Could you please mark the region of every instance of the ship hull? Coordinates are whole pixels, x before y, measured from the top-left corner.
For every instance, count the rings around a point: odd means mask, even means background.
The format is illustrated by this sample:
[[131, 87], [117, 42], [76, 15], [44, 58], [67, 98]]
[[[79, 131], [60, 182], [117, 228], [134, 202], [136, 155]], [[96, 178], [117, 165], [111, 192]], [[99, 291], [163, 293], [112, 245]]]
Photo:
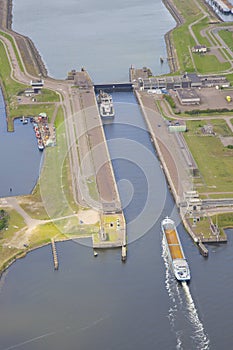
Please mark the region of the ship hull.
[[103, 119], [110, 119], [114, 118], [115, 114], [114, 108], [113, 105], [112, 96], [106, 92], [100, 91], [100, 92], [97, 98], [97, 101], [99, 105], [99, 109], [100, 115]]
[[185, 257], [178, 233], [176, 229], [175, 223], [169, 218], [167, 218], [162, 221], [161, 226], [168, 255], [170, 262], [170, 264], [176, 279], [181, 282], [185, 281], [189, 281], [191, 277], [189, 267]]

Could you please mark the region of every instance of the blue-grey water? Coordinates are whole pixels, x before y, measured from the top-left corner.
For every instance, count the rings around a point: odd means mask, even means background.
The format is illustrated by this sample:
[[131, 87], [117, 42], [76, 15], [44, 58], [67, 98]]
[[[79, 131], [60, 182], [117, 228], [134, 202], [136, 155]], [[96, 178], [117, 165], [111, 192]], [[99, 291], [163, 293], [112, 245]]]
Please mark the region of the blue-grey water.
[[[167, 188], [161, 168], [156, 158], [139, 108], [132, 93], [115, 93], [113, 97], [117, 115], [113, 123], [105, 125], [105, 130], [122, 201], [124, 205], [130, 243], [128, 249], [128, 258], [125, 264], [120, 263], [120, 250], [110, 250], [102, 252], [95, 259], [91, 249], [73, 242], [57, 244], [60, 264], [59, 271], [54, 272], [50, 246], [31, 253], [11, 266], [0, 282], [0, 350], [81, 349], [139, 350], [164, 349], [230, 349], [233, 343], [232, 324], [233, 298], [232, 300], [233, 278], [232, 266], [233, 230], [228, 231], [229, 242], [224, 245], [211, 245], [208, 260], [202, 257], [181, 225], [173, 200]], [[135, 1], [119, 1], [111, 5], [106, 1], [96, 3], [91, 1], [81, 2], [67, 1], [65, 8], [60, 6], [65, 2], [57, 1], [57, 7], [52, 0], [38, 4], [30, 2], [25, 12], [26, 1], [14, 1], [15, 10], [14, 15], [15, 21], [32, 23], [26, 35], [43, 30], [47, 36], [57, 22], [64, 24], [63, 17], [76, 17], [77, 13], [70, 10], [83, 3], [86, 14], [92, 14], [83, 31], [73, 30], [79, 36], [76, 45], [80, 43], [81, 38], [87, 34], [91, 35], [89, 26], [95, 26], [95, 6], [106, 4], [106, 14], [127, 8], [132, 15], [135, 5], [148, 10], [147, 4], [161, 6], [159, 2], [147, 1], [143, 3]], [[171, 214], [177, 223], [185, 253], [191, 267], [192, 279], [188, 287], [177, 284], [169, 270], [160, 232], [160, 222], [163, 217]], [[46, 47], [40, 49], [50, 71], [57, 68], [57, 74], [63, 76], [73, 57], [71, 51], [50, 50], [51, 41], [47, 42]], [[123, 80], [124, 74], [115, 56], [113, 41], [110, 40], [111, 66], [104, 71], [96, 57], [92, 69], [97, 72], [95, 79], [112, 80], [115, 74], [117, 80]], [[156, 35], [165, 18], [171, 21], [170, 16], [163, 7], [163, 12], [153, 16], [153, 28], [148, 35]], [[70, 34], [69, 27], [61, 26], [67, 39]], [[148, 34], [147, 28], [142, 25], [140, 29], [144, 34], [145, 41]], [[113, 34], [105, 28], [105, 39]], [[155, 71], [159, 72], [160, 66], [157, 60]], [[124, 52], [124, 46], [118, 48], [119, 54]], [[81, 21], [82, 13], [80, 9], [80, 17], [72, 23]], [[90, 59], [88, 50], [86, 50], [86, 62]], [[58, 57], [65, 62], [64, 66], [58, 62]], [[46, 5], [50, 10], [49, 16], [45, 11]], [[98, 35], [101, 28], [95, 27], [95, 31]], [[17, 18], [16, 3], [20, 11]], [[38, 26], [40, 18], [44, 25]], [[132, 42], [131, 45], [137, 47], [138, 43]], [[60, 41], [68, 45], [61, 36]], [[137, 56], [135, 51], [134, 58], [136, 63]], [[71, 40], [70, 47], [75, 44]]]
[[21, 195], [30, 193], [34, 187], [38, 179], [40, 168], [40, 163], [42, 154], [39, 152], [34, 132], [31, 123], [23, 125], [18, 118], [14, 124], [15, 132], [7, 133], [6, 115], [5, 106], [1, 89], [0, 90], [0, 162], [1, 166], [0, 183], [0, 197], [5, 197], [14, 195]]
[[166, 57], [166, 49], [163, 35], [176, 24], [160, 0], [127, 0], [123, 1], [91, 0], [68, 1], [60, 0], [42, 0], [38, 3], [27, 0], [13, 1], [14, 13], [13, 29], [30, 36], [36, 44], [48, 68], [50, 75], [64, 79], [72, 68], [79, 69], [84, 66], [95, 82], [128, 81], [128, 69], [132, 64], [138, 67], [148, 66], [157, 74], [168, 72], [167, 62], [160, 66], [160, 56]]

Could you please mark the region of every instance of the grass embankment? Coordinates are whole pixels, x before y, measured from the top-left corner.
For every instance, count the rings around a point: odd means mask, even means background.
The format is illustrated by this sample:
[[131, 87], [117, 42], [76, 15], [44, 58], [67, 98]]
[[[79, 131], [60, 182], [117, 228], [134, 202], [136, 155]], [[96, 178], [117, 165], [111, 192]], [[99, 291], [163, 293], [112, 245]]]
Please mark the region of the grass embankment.
[[223, 40], [231, 51], [233, 51], [233, 33], [227, 29], [223, 30], [220, 30], [218, 33], [219, 35]]
[[[106, 239], [105, 242], [108, 243], [114, 243], [118, 242], [122, 240], [122, 237], [120, 229], [119, 229], [121, 225], [124, 225], [124, 222], [122, 222], [122, 215], [120, 214], [115, 214], [109, 215], [111, 214], [105, 214], [107, 215], [102, 215], [101, 220], [101, 226], [104, 231], [106, 235]], [[103, 243], [99, 234], [97, 234], [93, 236], [93, 240], [94, 244], [99, 244]]]
[[[199, 169], [201, 173], [201, 177], [196, 185], [199, 192], [209, 192], [214, 194], [215, 192], [233, 192], [233, 150], [223, 146], [222, 142], [220, 140], [219, 136], [233, 136], [229, 128], [224, 120], [208, 120], [208, 123], [213, 125], [213, 130], [216, 134], [216, 136], [208, 135], [203, 135], [202, 128], [207, 122], [205, 121], [187, 121], [188, 132], [184, 134], [187, 144], [197, 163]], [[222, 195], [218, 195], [218, 198], [225, 197], [224, 193]]]
[[45, 89], [42, 89], [41, 93], [35, 96], [36, 100], [36, 102], [58, 102], [60, 101], [58, 93], [55, 92], [55, 91], [47, 89], [43, 88]]
[[179, 63], [180, 73], [187, 72], [196, 72], [201, 74], [214, 73], [218, 73], [223, 72], [230, 68], [231, 66], [229, 62], [220, 62], [216, 56], [210, 53], [204, 54], [192, 53], [192, 48], [197, 44], [191, 34], [189, 30], [189, 26], [196, 21], [199, 23], [194, 24], [192, 27], [194, 34], [199, 44], [209, 47], [210, 43], [208, 37], [202, 35], [201, 31], [208, 28], [210, 16], [201, 19], [203, 16], [203, 14], [198, 6], [193, 1], [189, 0], [188, 1], [182, 0], [174, 0], [175, 5], [186, 21], [183, 25], [179, 27], [174, 29], [172, 33], [172, 38], [174, 46], [176, 49], [177, 56]]
[[[65, 136], [65, 131], [63, 111], [61, 107], [59, 107], [55, 121], [57, 144], [55, 147], [48, 147], [45, 151], [44, 161], [40, 176], [40, 179], [32, 195], [22, 197], [20, 204], [29, 215], [34, 218], [43, 220], [55, 217], [60, 217], [73, 214], [73, 212], [78, 210], [73, 198], [71, 183], [71, 178], [67, 153], [68, 151]], [[67, 205], [65, 205], [65, 201], [67, 201]]]
[[8, 124], [8, 130], [12, 132], [14, 128], [13, 121], [14, 119], [23, 115], [26, 116], [31, 116], [39, 113], [43, 111], [48, 113], [50, 116], [54, 110], [54, 104], [46, 104], [46, 102], [59, 102], [59, 96], [55, 92], [50, 90], [44, 89], [41, 94], [36, 96], [37, 102], [45, 102], [45, 104], [37, 104], [29, 100], [29, 104], [20, 104], [18, 100], [18, 96], [22, 95], [25, 89], [27, 89], [29, 86], [17, 82], [11, 78], [11, 67], [9, 63], [5, 48], [2, 42], [0, 40], [0, 79], [2, 83], [5, 101], [7, 106]]
[[204, 217], [200, 219], [201, 220], [197, 222], [193, 228], [193, 229], [197, 235], [200, 235], [207, 239], [211, 237], [210, 220], [211, 219], [213, 223], [213, 224], [217, 224], [220, 230], [219, 238], [225, 238], [226, 236], [226, 232], [225, 234], [224, 229], [231, 228], [233, 227], [233, 213], [226, 213], [224, 214], [220, 214], [211, 216], [210, 218]]
[[15, 42], [12, 36], [5, 32], [1, 31], [0, 30], [0, 34], [4, 37], [8, 39], [11, 43], [19, 65], [20, 70], [23, 72], [25, 72], [24, 67], [21, 60], [18, 49], [17, 48], [15, 44]]
[[[196, 225], [192, 227], [192, 229], [195, 233], [195, 234], [201, 238], [208, 239], [214, 239], [217, 237], [216, 236], [212, 234], [210, 226], [210, 218], [204, 217], [202, 217], [199, 221], [194, 224]], [[224, 222], [220, 220], [219, 221], [220, 216], [218, 216], [218, 221], [217, 221], [219, 229], [219, 238], [221, 239], [225, 239], [226, 237], [226, 235], [224, 231]], [[216, 217], [211, 217], [213, 224], [216, 224]], [[229, 217], [231, 216], [231, 222], [233, 225], [233, 215], [230, 214]], [[190, 223], [192, 226], [192, 221], [190, 218]]]
[[25, 223], [23, 219], [15, 210], [3, 208], [8, 213], [9, 217], [7, 228], [4, 229], [0, 231], [0, 271], [6, 267], [12, 259], [22, 254], [22, 250], [20, 250], [11, 245], [11, 243], [10, 243], [17, 233], [21, 230], [26, 227]]
[[[51, 147], [46, 149], [45, 157], [39, 183], [40, 196], [48, 216], [54, 223], [59, 232], [65, 235], [72, 235], [89, 234], [89, 235], [98, 230], [99, 225], [85, 225], [79, 221], [79, 217], [75, 214], [79, 211], [79, 208], [75, 202], [73, 197], [72, 184], [68, 154], [68, 149], [65, 134], [65, 127], [63, 114], [63, 110], [59, 108], [55, 124], [56, 125], [57, 143], [57, 147]], [[64, 216], [65, 218], [60, 220], [59, 218], [63, 218]]]
[[[67, 146], [65, 136], [65, 129], [63, 111], [59, 106], [55, 123], [57, 130], [57, 146], [45, 149], [45, 157], [40, 179], [32, 195], [20, 197], [19, 203], [30, 217], [41, 220], [51, 220], [51, 222], [41, 223], [41, 225], [36, 226], [28, 237], [26, 231], [27, 227], [22, 217], [15, 210], [7, 209], [10, 218], [8, 228], [0, 233], [0, 270], [4, 269], [14, 258], [24, 256], [27, 250], [35, 248], [49, 243], [51, 239], [62, 240], [73, 238], [90, 236], [99, 231], [99, 221], [92, 225], [81, 223], [76, 213], [79, 209], [74, 201], [71, 184], [71, 177], [67, 152]], [[25, 237], [27, 237], [26, 241], [29, 246], [24, 249], [18, 249], [16, 245], [25, 241]]]

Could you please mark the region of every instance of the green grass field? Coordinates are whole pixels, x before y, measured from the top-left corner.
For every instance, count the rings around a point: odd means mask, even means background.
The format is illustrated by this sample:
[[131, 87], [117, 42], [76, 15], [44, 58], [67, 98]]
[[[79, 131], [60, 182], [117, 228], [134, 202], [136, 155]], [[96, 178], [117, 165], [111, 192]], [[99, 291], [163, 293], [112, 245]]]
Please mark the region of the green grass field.
[[[233, 151], [223, 146], [220, 140], [217, 136], [207, 136], [202, 134], [201, 127], [206, 123], [198, 121], [187, 121], [188, 132], [184, 134], [187, 143], [197, 163], [202, 176], [202, 186], [197, 188], [199, 192], [233, 192]], [[218, 120], [213, 122], [214, 130], [223, 135], [229, 134], [228, 128], [226, 126], [224, 121]], [[208, 121], [209, 124], [212, 121]]]
[[188, 25], [186, 24], [176, 29], [172, 32], [172, 36], [176, 50], [179, 62], [181, 72], [187, 71], [188, 72], [194, 72], [195, 69], [194, 69], [192, 61], [189, 50], [189, 48], [191, 48], [195, 45], [195, 41], [194, 40], [191, 36], [188, 31]]
[[14, 129], [14, 119], [23, 116], [28, 117], [37, 115], [42, 112], [48, 113], [47, 114], [49, 119], [51, 118], [53, 114], [55, 109], [55, 105], [53, 104], [34, 104], [26, 105], [24, 104], [20, 105], [16, 104], [14, 108], [11, 109], [11, 117], [8, 121], [8, 131], [13, 131]]
[[37, 102], [58, 102], [60, 101], [59, 96], [56, 92], [48, 89], [43, 88], [40, 94], [36, 95], [35, 97]]
[[[51, 116], [55, 108], [53, 104], [43, 104], [45, 105], [29, 104], [27, 105], [18, 103], [17, 96], [23, 93], [23, 92], [28, 86], [21, 84], [17, 82], [11, 78], [11, 68], [6, 53], [5, 48], [2, 42], [0, 40], [0, 79], [1, 79], [4, 91], [4, 96], [6, 101], [8, 114], [8, 130], [12, 132], [14, 128], [13, 123], [13, 119], [17, 117], [26, 116], [30, 116], [35, 115], [41, 112], [45, 112]], [[37, 96], [38, 102], [59, 102], [59, 96], [56, 92], [46, 89], [42, 90], [42, 94]]]
[[0, 40], [0, 77], [5, 90], [6, 96], [9, 104], [10, 103], [11, 103], [12, 96], [18, 95], [21, 92], [28, 87], [26, 85], [18, 83], [11, 78], [11, 69], [5, 49], [5, 48], [2, 42]]
[[[68, 153], [65, 130], [65, 124], [63, 123], [63, 119], [59, 113], [56, 132], [57, 134], [57, 145], [54, 147], [47, 147], [45, 153], [44, 164], [41, 173], [39, 182], [41, 198], [45, 207], [47, 213], [50, 218], [54, 219], [66, 216], [72, 216], [79, 210], [73, 199], [71, 188], [71, 179], [69, 175], [70, 169], [69, 171]], [[72, 217], [66, 221], [68, 222], [64, 222], [57, 221], [55, 226], [59, 226], [60, 232], [71, 233], [79, 233], [79, 222], [77, 217]]]
[[183, 16], [183, 17], [187, 19], [191, 18], [195, 18], [197, 15], [201, 14], [200, 10], [196, 4], [191, 0], [173, 0], [175, 5], [179, 10]]
[[208, 22], [209, 22], [208, 18], [205, 18], [198, 23], [192, 26], [193, 31], [197, 39], [200, 44], [200, 45], [204, 45], [208, 48], [210, 45], [210, 41], [209, 43], [208, 37], [205, 37], [201, 35], [201, 31], [206, 28], [208, 28]]
[[18, 50], [15, 44], [15, 42], [12, 36], [2, 31], [0, 31], [0, 34], [6, 38], [10, 41], [14, 50], [15, 55], [19, 65], [21, 71], [24, 72], [24, 68], [21, 60], [20, 57]]
[[229, 62], [220, 63], [216, 56], [208, 54], [201, 54], [195, 53], [197, 54], [193, 54], [193, 57], [198, 73], [205, 74], [212, 73], [214, 74], [223, 72], [229, 69], [231, 66]]
[[231, 50], [233, 51], [233, 32], [232, 32], [227, 29], [223, 30], [221, 30], [218, 32], [220, 37], [223, 39], [226, 44], [230, 49]]
[[13, 247], [9, 244], [6, 242], [9, 242], [19, 230], [23, 229], [26, 225], [23, 219], [15, 210], [9, 209], [4, 209], [8, 212], [9, 216], [8, 228], [1, 231], [0, 232], [0, 271], [17, 255], [22, 253], [23, 252]]

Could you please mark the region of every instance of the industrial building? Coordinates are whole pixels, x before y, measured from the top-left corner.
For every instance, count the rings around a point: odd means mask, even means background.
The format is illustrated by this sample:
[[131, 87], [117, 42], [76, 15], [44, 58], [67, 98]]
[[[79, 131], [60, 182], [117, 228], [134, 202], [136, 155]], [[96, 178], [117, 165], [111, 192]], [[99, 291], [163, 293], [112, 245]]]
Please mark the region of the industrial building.
[[34, 94], [35, 93], [39, 93], [43, 87], [44, 85], [44, 80], [31, 80], [30, 84], [32, 89], [33, 89]]
[[197, 45], [193, 47], [192, 50], [194, 53], [206, 53], [207, 51], [207, 47], [204, 45]]
[[183, 89], [199, 87], [197, 88], [212, 87], [218, 86], [220, 88], [226, 88], [230, 86], [230, 82], [223, 76], [213, 75], [198, 75], [194, 73], [187, 73], [183, 75], [177, 76], [163, 76], [165, 77], [160, 76], [156, 77], [150, 76], [151, 72], [145, 67], [142, 69], [137, 69], [130, 67], [130, 80], [134, 85], [135, 88], [142, 90], [165, 89], [169, 90], [170, 89], [178, 89], [183, 88]]
[[200, 104], [200, 98], [197, 93], [195, 89], [178, 89], [177, 92], [177, 96], [179, 100], [182, 105], [195, 105]]

